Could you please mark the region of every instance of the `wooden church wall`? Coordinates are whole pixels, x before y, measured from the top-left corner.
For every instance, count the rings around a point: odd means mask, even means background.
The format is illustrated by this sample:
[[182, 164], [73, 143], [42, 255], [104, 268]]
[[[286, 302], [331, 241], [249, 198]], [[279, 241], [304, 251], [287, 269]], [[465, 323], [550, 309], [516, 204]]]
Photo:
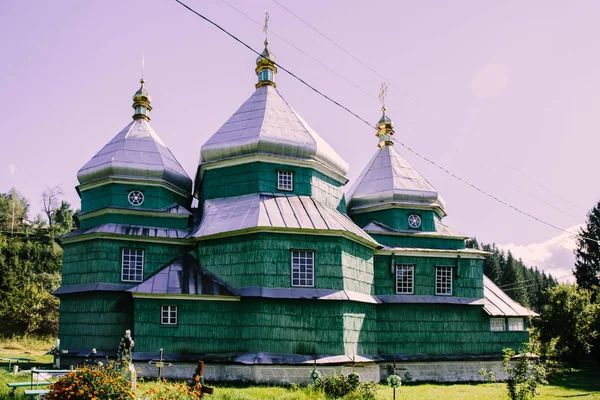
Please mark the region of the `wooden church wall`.
[[370, 235], [377, 241], [382, 244], [392, 247], [424, 248], [433, 249], [440, 249], [451, 250], [464, 249], [464, 240], [460, 239], [441, 238], [418, 236], [407, 236], [391, 235], [371, 233]]
[[61, 295], [59, 321], [59, 337], [61, 341], [61, 347], [68, 348], [116, 350], [120, 339], [126, 330], [133, 328], [133, 303], [129, 292], [88, 292], [84, 293]]
[[201, 266], [220, 277], [234, 287], [291, 287], [291, 249], [315, 251], [315, 288], [341, 290], [346, 283], [353, 290], [371, 295], [371, 284], [373, 280], [373, 253], [371, 249], [344, 238], [332, 236], [321, 236], [290, 234], [257, 233], [201, 242], [199, 242], [197, 249]]
[[[154, 351], [162, 346], [166, 352], [183, 353], [260, 352], [296, 354], [373, 354], [376, 350], [376, 317], [374, 305], [344, 301], [245, 298], [238, 302], [220, 301], [198, 301], [158, 299], [135, 299], [135, 335], [140, 347], [136, 346], [137, 351]], [[178, 305], [178, 326], [160, 326], [160, 305]]]
[[186, 246], [147, 242], [120, 240], [95, 239], [78, 242], [64, 244], [62, 275], [62, 285], [68, 285], [99, 282], [106, 283], [121, 283], [122, 249], [144, 249], [144, 279], [146, 279], [170, 262], [178, 258], [192, 248]]

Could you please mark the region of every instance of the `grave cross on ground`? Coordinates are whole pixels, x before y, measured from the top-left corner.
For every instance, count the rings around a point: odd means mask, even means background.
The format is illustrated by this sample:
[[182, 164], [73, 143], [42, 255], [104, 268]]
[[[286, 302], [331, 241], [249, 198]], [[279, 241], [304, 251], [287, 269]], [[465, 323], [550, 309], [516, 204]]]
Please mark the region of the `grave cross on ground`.
[[158, 378], [162, 378], [162, 369], [166, 366], [172, 366], [172, 363], [165, 363], [163, 360], [163, 348], [160, 348], [159, 353], [159, 360], [154, 360], [148, 361], [148, 364], [153, 365], [155, 365], [158, 369]]
[[195, 387], [198, 383], [202, 386], [200, 390], [202, 394], [214, 394], [214, 388], [205, 385], [204, 380], [204, 361], [198, 361], [196, 371], [192, 379], [189, 384], [191, 387]]

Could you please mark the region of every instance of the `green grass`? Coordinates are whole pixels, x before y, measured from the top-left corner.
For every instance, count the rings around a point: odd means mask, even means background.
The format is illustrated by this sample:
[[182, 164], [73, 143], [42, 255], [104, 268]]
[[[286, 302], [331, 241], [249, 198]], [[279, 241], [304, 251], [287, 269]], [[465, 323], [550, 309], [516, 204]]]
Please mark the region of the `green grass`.
[[[397, 392], [397, 399], [408, 400], [451, 400], [455, 399], [476, 400], [506, 400], [506, 385], [502, 383], [487, 383], [485, 384], [454, 384], [450, 385], [434, 384], [418, 384], [401, 387]], [[600, 366], [596, 364], [587, 364], [581, 369], [556, 375], [549, 380], [551, 384], [541, 387], [540, 394], [536, 399], [544, 400], [553, 399], [581, 399], [589, 400], [596, 399], [600, 400]], [[242, 387], [224, 384], [214, 385], [208, 384], [215, 387], [215, 394], [211, 396], [205, 396], [206, 400], [325, 400], [324, 396], [313, 393], [310, 389], [293, 386], [289, 388], [261, 386]], [[6, 385], [7, 382], [29, 381], [29, 375], [13, 376], [3, 369], [0, 373], [0, 400], [8, 400], [10, 392]], [[380, 384], [378, 400], [392, 399], [392, 389]], [[138, 391], [142, 399], [145, 391], [156, 386], [157, 382], [142, 382]], [[18, 393], [23, 393], [21, 388]]]

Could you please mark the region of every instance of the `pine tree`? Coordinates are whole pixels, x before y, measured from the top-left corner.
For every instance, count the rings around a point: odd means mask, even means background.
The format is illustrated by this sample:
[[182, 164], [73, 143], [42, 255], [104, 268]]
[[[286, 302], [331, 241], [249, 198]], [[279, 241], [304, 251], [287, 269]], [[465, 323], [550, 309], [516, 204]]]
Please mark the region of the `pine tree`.
[[521, 270], [517, 260], [515, 260], [511, 252], [509, 251], [506, 258], [506, 263], [502, 275], [502, 286], [504, 286], [503, 290], [514, 300], [524, 306], [528, 306], [529, 304], [527, 292]]
[[577, 240], [577, 246], [575, 251], [576, 257], [574, 272], [578, 286], [581, 288], [590, 289], [600, 286], [600, 245], [598, 241], [600, 238], [600, 200], [593, 209], [588, 214], [588, 219], [585, 227], [580, 230]]

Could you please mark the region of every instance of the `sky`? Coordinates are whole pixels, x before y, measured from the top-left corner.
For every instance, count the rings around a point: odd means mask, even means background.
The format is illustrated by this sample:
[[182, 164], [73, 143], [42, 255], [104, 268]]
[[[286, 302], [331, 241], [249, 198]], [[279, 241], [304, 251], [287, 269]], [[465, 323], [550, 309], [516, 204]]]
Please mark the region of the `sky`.
[[[600, 52], [598, 48], [600, 1], [572, 1], [397, 1], [187, 0], [187, 4], [261, 52], [264, 38], [261, 24], [266, 10], [269, 14], [269, 47], [280, 64], [374, 125], [381, 115], [378, 93], [382, 80], [388, 81], [387, 110], [395, 125], [396, 139], [487, 193], [556, 227], [574, 232], [600, 197], [596, 176], [600, 126]], [[39, 199], [45, 187], [61, 185], [66, 199], [78, 208], [76, 172], [132, 119], [131, 97], [138, 88], [144, 52], [146, 86], [153, 98], [152, 125], [190, 176], [195, 177], [201, 146], [254, 91], [256, 55], [176, 2], [167, 0], [33, 1], [0, 3], [0, 193], [15, 187], [29, 199], [33, 216], [41, 210]], [[572, 268], [572, 237], [503, 205], [398, 145], [398, 150], [445, 198], [448, 215], [443, 222], [468, 235], [509, 249], [532, 265], [562, 273]], [[276, 77], [278, 90], [300, 115], [351, 165], [348, 188], [375, 152], [377, 141], [372, 128], [314, 92], [281, 70]]]

